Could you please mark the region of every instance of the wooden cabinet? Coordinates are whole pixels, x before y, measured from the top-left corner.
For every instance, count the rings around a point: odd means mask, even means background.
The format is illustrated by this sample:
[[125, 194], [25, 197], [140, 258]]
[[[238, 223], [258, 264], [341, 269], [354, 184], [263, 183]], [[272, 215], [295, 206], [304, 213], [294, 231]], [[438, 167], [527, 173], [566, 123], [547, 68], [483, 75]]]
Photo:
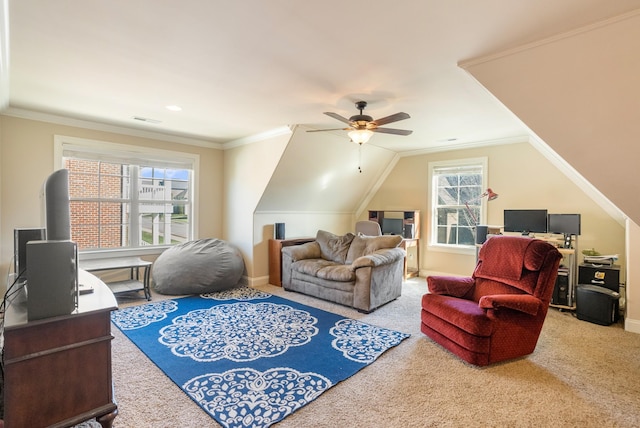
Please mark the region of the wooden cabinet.
[[105, 427], [110, 427], [117, 414], [117, 407], [113, 396], [111, 354], [111, 311], [117, 309], [117, 303], [112, 293], [104, 283], [89, 273], [80, 270], [79, 281], [94, 288], [93, 293], [80, 296], [77, 313], [27, 322], [26, 300], [11, 302], [6, 309], [4, 339], [4, 421], [6, 427], [67, 427], [95, 418]]
[[282, 286], [282, 255], [281, 251], [283, 247], [298, 245], [313, 241], [316, 239], [312, 237], [305, 237], [307, 238], [283, 239], [285, 240], [273, 239], [269, 239], [268, 260], [269, 258], [269, 283], [273, 285]]
[[419, 239], [404, 239], [400, 245], [407, 253], [404, 260], [403, 277], [404, 281], [410, 278], [419, 276]]

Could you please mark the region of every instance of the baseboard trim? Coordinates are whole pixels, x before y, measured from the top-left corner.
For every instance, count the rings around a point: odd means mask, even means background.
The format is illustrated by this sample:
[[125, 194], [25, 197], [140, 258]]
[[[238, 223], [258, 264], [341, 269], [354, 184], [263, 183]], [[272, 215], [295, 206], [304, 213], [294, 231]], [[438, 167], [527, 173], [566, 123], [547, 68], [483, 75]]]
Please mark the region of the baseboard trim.
[[626, 318], [625, 321], [625, 330], [634, 333], [640, 334], [640, 320], [638, 320]]
[[251, 277], [243, 276], [242, 280], [240, 281], [242, 282], [250, 287], [252, 287], [264, 285], [269, 284], [269, 276], [267, 275], [268, 276], [255, 277]]

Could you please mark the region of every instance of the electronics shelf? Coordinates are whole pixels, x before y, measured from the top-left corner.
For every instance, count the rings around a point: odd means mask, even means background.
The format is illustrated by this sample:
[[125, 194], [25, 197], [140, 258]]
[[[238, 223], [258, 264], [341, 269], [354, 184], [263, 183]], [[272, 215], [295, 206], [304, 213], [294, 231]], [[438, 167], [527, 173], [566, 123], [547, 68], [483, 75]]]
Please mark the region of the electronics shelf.
[[[129, 270], [129, 278], [124, 280], [105, 282], [114, 294], [118, 294], [136, 291], [143, 291], [146, 299], [151, 301], [151, 296], [149, 284], [150, 278], [150, 269], [153, 262], [145, 261], [138, 257], [115, 257], [111, 258], [88, 260], [80, 260], [79, 264], [81, 268], [87, 271], [92, 272], [115, 270], [121, 270], [125, 269]], [[142, 275], [140, 273], [140, 268], [144, 269]]]
[[387, 210], [370, 210], [368, 213], [368, 220], [379, 223], [381, 229], [383, 234], [393, 234], [402, 236], [403, 240], [400, 246], [408, 253], [404, 260], [403, 277], [404, 280], [413, 277], [419, 277], [420, 259], [420, 212], [417, 210], [401, 211]]

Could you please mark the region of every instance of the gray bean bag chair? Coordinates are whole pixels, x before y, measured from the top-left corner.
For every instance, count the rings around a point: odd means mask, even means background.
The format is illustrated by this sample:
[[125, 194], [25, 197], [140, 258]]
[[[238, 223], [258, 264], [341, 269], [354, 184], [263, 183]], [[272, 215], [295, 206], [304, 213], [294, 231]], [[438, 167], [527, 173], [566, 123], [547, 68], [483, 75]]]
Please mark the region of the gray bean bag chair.
[[201, 239], [173, 246], [162, 253], [155, 261], [152, 268], [153, 286], [154, 290], [161, 294], [177, 295], [186, 294], [199, 294], [224, 290], [235, 287], [241, 278], [244, 268], [244, 261], [239, 251], [225, 241], [217, 239]]

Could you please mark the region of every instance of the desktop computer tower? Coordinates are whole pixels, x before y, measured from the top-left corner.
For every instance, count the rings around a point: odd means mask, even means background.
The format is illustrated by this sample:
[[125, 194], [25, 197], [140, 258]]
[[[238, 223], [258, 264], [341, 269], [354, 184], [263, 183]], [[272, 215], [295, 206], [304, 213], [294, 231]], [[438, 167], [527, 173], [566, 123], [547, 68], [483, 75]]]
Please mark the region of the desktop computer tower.
[[566, 271], [559, 271], [557, 277], [552, 297], [551, 303], [556, 305], [569, 306], [571, 298], [569, 286], [569, 273]]
[[27, 309], [28, 321], [70, 314], [77, 310], [78, 296], [77, 250], [75, 242], [69, 241], [32, 241], [27, 243], [26, 248], [27, 270], [26, 275]]

